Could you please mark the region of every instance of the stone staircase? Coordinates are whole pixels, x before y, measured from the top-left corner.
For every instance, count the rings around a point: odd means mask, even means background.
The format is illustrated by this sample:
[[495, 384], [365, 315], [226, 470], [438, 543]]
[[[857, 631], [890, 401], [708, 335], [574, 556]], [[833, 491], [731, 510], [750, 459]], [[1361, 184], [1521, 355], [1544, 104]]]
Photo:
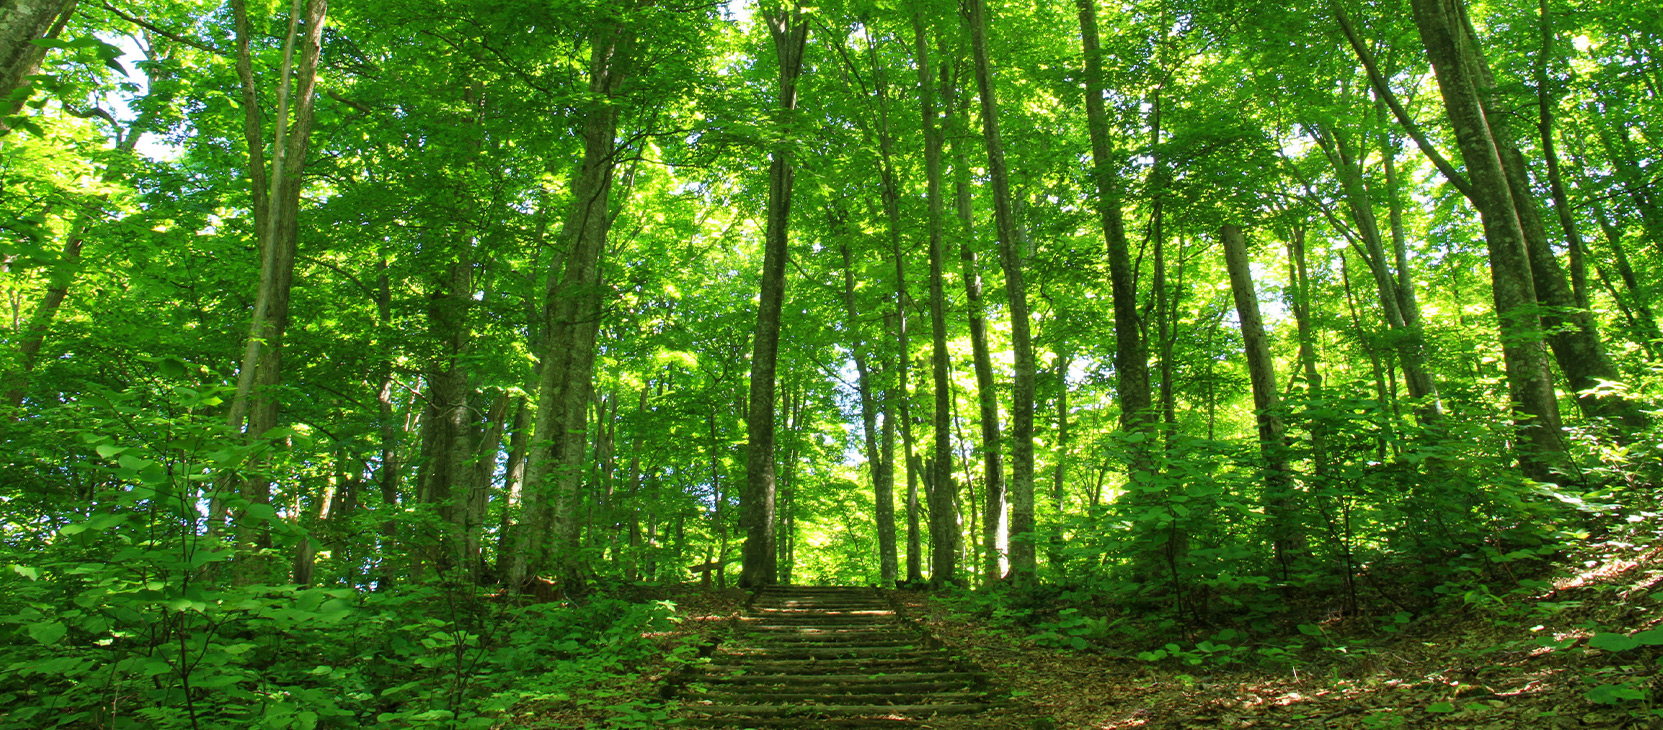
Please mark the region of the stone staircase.
[[856, 728], [928, 727], [929, 718], [975, 714], [993, 706], [983, 678], [922, 635], [901, 622], [884, 598], [872, 588], [772, 586], [759, 593], [735, 634], [712, 655], [710, 663], [694, 670], [679, 694], [682, 727], [766, 728], [775, 727]]

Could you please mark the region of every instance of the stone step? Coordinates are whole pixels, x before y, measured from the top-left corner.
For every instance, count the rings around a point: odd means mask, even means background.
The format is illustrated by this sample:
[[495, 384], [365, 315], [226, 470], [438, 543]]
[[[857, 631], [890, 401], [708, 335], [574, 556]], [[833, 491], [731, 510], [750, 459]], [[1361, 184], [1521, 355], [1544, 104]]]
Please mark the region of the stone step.
[[732, 673], [817, 675], [822, 674], [856, 674], [865, 673], [869, 675], [900, 671], [950, 671], [955, 669], [945, 657], [921, 657], [917, 658], [882, 659], [819, 659], [768, 661], [714, 662], [705, 668], [704, 673], [711, 674]]
[[857, 719], [841, 718], [742, 718], [699, 717], [684, 720], [676, 727], [723, 728], [807, 728], [835, 730], [884, 730], [927, 727], [916, 720], [899, 718], [861, 718]]
[[897, 705], [916, 706], [934, 704], [972, 703], [983, 700], [985, 695], [975, 692], [924, 692], [902, 693], [883, 691], [829, 693], [821, 692], [788, 692], [759, 691], [745, 693], [723, 692], [708, 692], [695, 695], [697, 699], [721, 705], [775, 705], [780, 703], [826, 705]]
[[920, 649], [912, 644], [869, 647], [859, 646], [723, 648], [719, 655], [725, 658], [759, 659], [764, 661], [794, 659], [809, 659], [824, 660], [828, 659], [887, 658], [916, 658], [930, 656], [946, 657], [945, 653], [938, 650]]
[[789, 706], [695, 704], [688, 708], [694, 712], [708, 715], [766, 717], [795, 716], [800, 717], [816, 717], [902, 716], [921, 719], [939, 715], [954, 715], [974, 713], [988, 708], [986, 703], [973, 702], [967, 703], [904, 705], [809, 705], [801, 704]]
[[965, 670], [947, 651], [927, 647], [927, 637], [901, 623], [885, 598], [871, 588], [774, 586], [760, 592], [735, 627], [736, 633], [703, 665], [690, 670], [678, 714], [682, 726], [744, 728], [870, 728], [927, 727], [914, 721], [941, 715], [967, 715], [992, 707], [983, 678]]
[[855, 637], [840, 639], [828, 639], [821, 637], [788, 637], [770, 636], [768, 637], [749, 637], [745, 640], [724, 647], [724, 651], [751, 651], [759, 649], [817, 649], [895, 647], [905, 648], [919, 646], [922, 642], [916, 637], [877, 638]]
[[938, 671], [934, 672], [905, 672], [866, 674], [765, 675], [750, 674], [713, 676], [701, 680], [704, 684], [714, 685], [718, 684], [782, 686], [787, 685], [842, 687], [866, 685], [897, 686], [911, 684], [950, 684], [959, 685], [976, 683], [978, 679], [974, 674], [957, 671]]

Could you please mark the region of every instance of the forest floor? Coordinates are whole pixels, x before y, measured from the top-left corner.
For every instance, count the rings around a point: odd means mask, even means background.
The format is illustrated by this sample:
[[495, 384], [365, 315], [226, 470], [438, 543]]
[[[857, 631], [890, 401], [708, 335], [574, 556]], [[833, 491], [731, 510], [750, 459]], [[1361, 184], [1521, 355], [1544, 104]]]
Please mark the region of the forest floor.
[[1663, 632], [1630, 637], [1663, 621], [1663, 548], [1641, 548], [1616, 540], [1590, 547], [1594, 554], [1554, 575], [1548, 588], [1466, 600], [1460, 609], [1412, 620], [1329, 616], [1315, 637], [1295, 632], [1287, 641], [1300, 640], [1307, 648], [1271, 666], [1256, 656], [1242, 663], [1223, 663], [1224, 652], [1188, 651], [1189, 657], [1146, 662], [1136, 656], [1172, 640], [1150, 637], [1101, 642], [1085, 650], [1054, 649], [1033, 642], [1033, 632], [979, 613], [973, 603], [920, 591], [895, 591], [905, 614], [988, 673], [1014, 699], [1009, 720], [965, 726], [1086, 729], [1159, 728], [1473, 728], [1663, 728], [1653, 704], [1663, 687], [1657, 675]]
[[[1414, 618], [1403, 612], [1346, 616], [1312, 601], [1298, 609], [1306, 623], [1289, 621], [1284, 637], [1221, 650], [1201, 650], [1218, 626], [1187, 634], [1147, 632], [1095, 636], [1084, 649], [1055, 648], [1057, 635], [1014, 622], [987, 597], [911, 590], [887, 591], [902, 616], [987, 673], [996, 694], [1011, 698], [993, 713], [925, 722], [936, 730], [1074, 730], [1260, 728], [1457, 728], [1479, 730], [1514, 728], [1663, 728], [1663, 685], [1657, 670], [1663, 659], [1663, 548], [1655, 536], [1588, 544], [1580, 555], [1502, 594], [1486, 588], [1444, 597], [1442, 608]], [[691, 645], [708, 648], [726, 634], [750, 597], [744, 590], [667, 590], [652, 598], [674, 600], [680, 620], [672, 631], [653, 637], [665, 650], [658, 660], [582, 699], [539, 708], [514, 728], [650, 728], [671, 726], [662, 699], [678, 667], [688, 666]], [[1160, 660], [1147, 659], [1170, 641], [1180, 650]]]

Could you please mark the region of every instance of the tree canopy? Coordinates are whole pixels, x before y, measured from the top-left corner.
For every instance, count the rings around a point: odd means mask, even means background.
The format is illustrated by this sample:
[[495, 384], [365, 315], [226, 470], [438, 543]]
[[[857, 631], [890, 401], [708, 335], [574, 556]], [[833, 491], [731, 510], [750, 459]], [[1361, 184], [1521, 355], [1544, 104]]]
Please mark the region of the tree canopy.
[[1192, 625], [1284, 615], [1293, 589], [1320, 592], [1348, 612], [1384, 601], [1412, 611], [1539, 561], [1654, 501], [1661, 341], [1653, 294], [1663, 281], [1662, 15], [1633, 0], [1331, 0], [1307, 5], [1233, 1], [647, 0], [365, 1], [0, 0], [0, 392], [0, 616], [0, 727], [225, 727], [490, 726], [519, 702], [514, 678], [593, 655], [592, 636], [650, 633], [663, 614], [619, 595], [678, 583], [908, 585], [1082, 596], [1140, 617]]

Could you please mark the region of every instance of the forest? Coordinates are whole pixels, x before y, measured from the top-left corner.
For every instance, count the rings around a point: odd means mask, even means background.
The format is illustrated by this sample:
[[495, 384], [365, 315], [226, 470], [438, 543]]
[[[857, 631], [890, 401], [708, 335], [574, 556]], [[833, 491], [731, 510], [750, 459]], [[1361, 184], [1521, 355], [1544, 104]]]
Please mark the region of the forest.
[[[843, 727], [1083, 728], [1366, 727], [1658, 727], [1663, 721], [1663, 416], [1663, 303], [1663, 12], [1642, 0], [502, 0], [0, 0], [0, 729]], [[955, 720], [835, 709], [802, 697], [765, 719], [724, 719], [700, 681], [771, 618], [808, 611], [831, 619], [878, 610], [979, 671], [989, 704]]]

